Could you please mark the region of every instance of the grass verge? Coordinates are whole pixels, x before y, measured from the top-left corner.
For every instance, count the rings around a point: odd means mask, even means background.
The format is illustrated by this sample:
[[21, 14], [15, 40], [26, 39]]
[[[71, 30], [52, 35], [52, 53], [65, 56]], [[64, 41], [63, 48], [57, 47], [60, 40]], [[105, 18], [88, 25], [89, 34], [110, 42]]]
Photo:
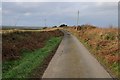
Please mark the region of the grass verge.
[[[43, 48], [36, 50], [33, 52], [24, 52], [24, 54], [23, 54], [21, 59], [16, 61], [10, 61], [4, 62], [2, 66], [3, 66], [4, 69], [2, 77], [5, 79], [6, 78], [25, 78], [36, 68], [42, 64], [44, 60], [49, 54], [52, 50], [54, 50], [55, 47], [60, 43], [61, 39], [61, 37], [53, 37], [48, 40]], [[8, 69], [10, 70], [5, 70]]]

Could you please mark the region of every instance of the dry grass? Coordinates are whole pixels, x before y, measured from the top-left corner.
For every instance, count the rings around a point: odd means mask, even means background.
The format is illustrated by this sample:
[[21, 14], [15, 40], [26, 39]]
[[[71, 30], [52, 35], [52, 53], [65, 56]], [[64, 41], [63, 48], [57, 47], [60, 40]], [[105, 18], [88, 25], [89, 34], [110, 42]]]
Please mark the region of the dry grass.
[[57, 29], [58, 28], [48, 28], [46, 29], [40, 29], [36, 30], [32, 29], [34, 30], [30, 29], [31, 30], [27, 29], [26, 30], [22, 29], [10, 29], [2, 30], [1, 28], [0, 33], [0, 34], [4, 34], [8, 33], [19, 32], [17, 31], [22, 32], [34, 32], [47, 31], [53, 31]]
[[120, 63], [120, 56], [118, 56], [118, 54], [120, 50], [118, 47], [118, 43], [120, 35], [119, 33], [118, 35], [118, 29], [114, 28], [105, 28], [107, 29], [101, 28], [97, 28], [89, 26], [85, 26], [83, 27], [82, 27], [76, 30], [74, 27], [68, 28], [67, 30], [71, 32], [79, 38], [81, 42], [83, 42], [84, 45], [87, 46], [87, 47], [91, 52], [92, 53], [95, 55], [96, 55], [97, 59], [98, 57], [101, 62], [102, 63], [108, 67], [111, 72], [113, 72], [115, 75], [120, 76], [120, 75], [117, 74], [120, 74], [120, 66], [119, 68], [118, 63]]

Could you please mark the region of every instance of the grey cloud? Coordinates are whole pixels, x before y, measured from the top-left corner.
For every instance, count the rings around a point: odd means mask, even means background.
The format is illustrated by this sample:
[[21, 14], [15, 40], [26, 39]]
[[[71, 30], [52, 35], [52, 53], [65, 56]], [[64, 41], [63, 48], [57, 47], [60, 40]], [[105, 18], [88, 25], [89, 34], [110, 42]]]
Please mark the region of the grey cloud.
[[51, 26], [52, 25], [57, 25], [64, 22], [70, 25], [76, 25], [76, 21], [77, 13], [78, 9], [80, 12], [80, 24], [87, 23], [96, 24], [94, 25], [102, 26], [111, 25], [109, 24], [117, 25], [117, 3], [109, 2], [100, 3], [90, 2], [71, 2], [37, 2], [3, 2], [3, 6], [2, 4], [3, 10], [3, 25], [12, 25], [14, 24], [14, 20], [15, 22], [20, 15], [20, 21], [18, 25], [32, 25], [34, 24], [44, 26], [44, 21], [45, 17], [47, 20], [47, 24]]
[[[2, 3], [0, 3], [0, 26], [2, 24]], [[0, 27], [0, 28], [1, 28], [2, 27]]]

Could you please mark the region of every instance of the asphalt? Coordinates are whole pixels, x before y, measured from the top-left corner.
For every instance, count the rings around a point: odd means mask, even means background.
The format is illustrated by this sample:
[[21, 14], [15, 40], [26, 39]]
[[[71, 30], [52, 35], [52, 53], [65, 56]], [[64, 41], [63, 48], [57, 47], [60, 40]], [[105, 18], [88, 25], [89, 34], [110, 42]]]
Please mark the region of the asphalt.
[[111, 78], [111, 76], [109, 74], [104, 68], [96, 59], [96, 58], [91, 55], [91, 54], [83, 45], [75, 36], [70, 33], [66, 31], [62, 31], [64, 32], [64, 36], [63, 39], [56, 52], [48, 66], [42, 77], [43, 78]]

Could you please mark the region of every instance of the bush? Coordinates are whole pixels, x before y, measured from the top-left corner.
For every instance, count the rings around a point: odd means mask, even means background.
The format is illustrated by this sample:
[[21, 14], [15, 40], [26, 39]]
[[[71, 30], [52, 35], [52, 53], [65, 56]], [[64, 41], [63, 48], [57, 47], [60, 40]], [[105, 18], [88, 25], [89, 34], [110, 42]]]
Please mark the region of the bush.
[[109, 33], [105, 35], [104, 39], [109, 40], [114, 40], [115, 39], [115, 35], [113, 33]]
[[82, 28], [80, 29], [92, 29], [96, 28], [96, 26], [88, 24], [83, 25], [79, 26]]
[[67, 27], [67, 25], [63, 24], [62, 24], [58, 27]]
[[43, 27], [43, 29], [46, 29], [48, 27]]
[[53, 26], [52, 28], [57, 28], [57, 26]]

